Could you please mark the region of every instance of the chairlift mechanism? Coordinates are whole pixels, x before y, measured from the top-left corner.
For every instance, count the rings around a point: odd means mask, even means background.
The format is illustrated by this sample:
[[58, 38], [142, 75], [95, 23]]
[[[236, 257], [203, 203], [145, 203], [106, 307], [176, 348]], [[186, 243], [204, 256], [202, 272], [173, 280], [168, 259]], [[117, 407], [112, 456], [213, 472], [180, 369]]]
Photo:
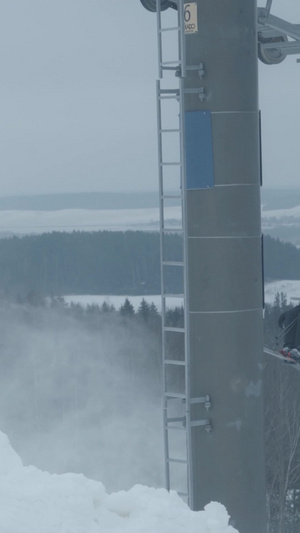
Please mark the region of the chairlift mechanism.
[[258, 8], [258, 56], [260, 60], [266, 64], [277, 64], [283, 61], [287, 55], [296, 54], [300, 54], [300, 24], [293, 24], [271, 14], [272, 0], [267, 0], [266, 8]]
[[[296, 54], [300, 54], [300, 24], [293, 24], [270, 14], [273, 0], [267, 0], [266, 8], [258, 8], [257, 30], [258, 40], [258, 56], [261, 61], [266, 64], [276, 64], [280, 63], [285, 59], [287, 55]], [[160, 0], [160, 10], [164, 11], [170, 8], [178, 10], [178, 0]], [[151, 12], [156, 12], [157, 8], [157, 0], [139, 0], [144, 8]], [[296, 62], [300, 62], [299, 58]]]

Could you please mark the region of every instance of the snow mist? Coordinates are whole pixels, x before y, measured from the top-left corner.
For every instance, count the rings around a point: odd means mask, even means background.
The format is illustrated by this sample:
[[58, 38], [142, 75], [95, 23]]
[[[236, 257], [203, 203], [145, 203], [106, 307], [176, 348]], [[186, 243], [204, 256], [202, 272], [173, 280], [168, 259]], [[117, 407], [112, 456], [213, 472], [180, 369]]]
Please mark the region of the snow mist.
[[103, 482], [109, 491], [129, 488], [136, 483], [158, 486], [164, 485], [161, 401], [160, 396], [160, 366], [154, 346], [157, 341], [142, 324], [120, 319], [116, 313], [106, 313], [96, 327], [89, 327], [83, 320], [67, 315], [62, 308], [30, 307], [22, 305], [2, 304], [0, 308], [0, 344], [1, 362], [0, 385], [0, 430], [5, 432], [25, 465], [32, 464], [51, 473], [77, 472]]

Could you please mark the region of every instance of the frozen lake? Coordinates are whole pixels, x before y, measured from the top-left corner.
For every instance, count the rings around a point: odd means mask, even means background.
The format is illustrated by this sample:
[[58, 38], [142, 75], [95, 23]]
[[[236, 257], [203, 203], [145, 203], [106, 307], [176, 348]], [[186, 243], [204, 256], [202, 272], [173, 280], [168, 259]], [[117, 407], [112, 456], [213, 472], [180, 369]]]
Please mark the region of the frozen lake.
[[[83, 209], [65, 209], [53, 211], [21, 210], [0, 210], [0, 233], [12, 233], [21, 235], [30, 234], [38, 234], [55, 231], [97, 231], [101, 230], [120, 231], [133, 230], [156, 231], [159, 229], [159, 209], [155, 207], [149, 208], [137, 209], [101, 209], [97, 210]], [[300, 206], [294, 208], [268, 211], [262, 211], [262, 220], [263, 226], [268, 226], [276, 224], [296, 224], [300, 223]], [[180, 206], [169, 206], [165, 208], [165, 222], [168, 227], [178, 227], [180, 223]]]

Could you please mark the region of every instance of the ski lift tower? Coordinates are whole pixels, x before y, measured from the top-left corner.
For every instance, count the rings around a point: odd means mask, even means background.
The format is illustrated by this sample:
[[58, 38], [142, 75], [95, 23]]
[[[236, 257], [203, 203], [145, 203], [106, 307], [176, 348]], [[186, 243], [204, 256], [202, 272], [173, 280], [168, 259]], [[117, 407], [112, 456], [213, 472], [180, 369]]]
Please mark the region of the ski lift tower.
[[[262, 249], [260, 207], [261, 166], [257, 55], [266, 64], [278, 64], [290, 53], [300, 53], [300, 28], [270, 15], [272, 0], [268, 0], [266, 7], [257, 9], [256, 1], [218, 0], [139, 0], [148, 11], [156, 12], [160, 79], [157, 83], [158, 136], [160, 203], [163, 355], [165, 458], [167, 489], [177, 489], [195, 511], [213, 500], [223, 502], [232, 518], [232, 524], [242, 533], [266, 533], [265, 482], [262, 385], [263, 313]], [[169, 281], [176, 275], [181, 282], [181, 294], [184, 310], [184, 324], [169, 324], [167, 310], [169, 301], [173, 296]], [[181, 225], [175, 229], [167, 220], [168, 204], [177, 200], [181, 207]], [[182, 237], [182, 252], [180, 257], [171, 256], [167, 238], [174, 232]], [[174, 57], [170, 57], [169, 35], [175, 36]], [[173, 345], [182, 346], [182, 357], [172, 354]], [[177, 106], [171, 122], [168, 107], [171, 101]], [[169, 149], [172, 138], [178, 154]], [[180, 435], [184, 435], [184, 445], [178, 446]], [[178, 484], [186, 478], [181, 491]]]

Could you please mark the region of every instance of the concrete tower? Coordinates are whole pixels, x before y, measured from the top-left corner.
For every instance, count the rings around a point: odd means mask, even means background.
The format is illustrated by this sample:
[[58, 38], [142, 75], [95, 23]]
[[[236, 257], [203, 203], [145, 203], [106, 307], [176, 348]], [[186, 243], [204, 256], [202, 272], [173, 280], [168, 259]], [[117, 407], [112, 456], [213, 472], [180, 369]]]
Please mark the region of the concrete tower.
[[[193, 492], [194, 509], [201, 509], [207, 501], [218, 500], [226, 506], [234, 524], [241, 533], [266, 533], [265, 476], [263, 441], [262, 360], [263, 346], [263, 312], [262, 257], [260, 207], [260, 155], [256, 26], [257, 10], [256, 1], [222, 0], [197, 0], [198, 34], [186, 34], [186, 52], [187, 74], [184, 82], [186, 89], [203, 86], [203, 98], [187, 93], [185, 97], [186, 189], [188, 256], [188, 270], [191, 397], [200, 396], [203, 390], [208, 391], [212, 401], [210, 416], [213, 431], [206, 435], [196, 427], [192, 435]], [[203, 78], [188, 67], [203, 63]]]

